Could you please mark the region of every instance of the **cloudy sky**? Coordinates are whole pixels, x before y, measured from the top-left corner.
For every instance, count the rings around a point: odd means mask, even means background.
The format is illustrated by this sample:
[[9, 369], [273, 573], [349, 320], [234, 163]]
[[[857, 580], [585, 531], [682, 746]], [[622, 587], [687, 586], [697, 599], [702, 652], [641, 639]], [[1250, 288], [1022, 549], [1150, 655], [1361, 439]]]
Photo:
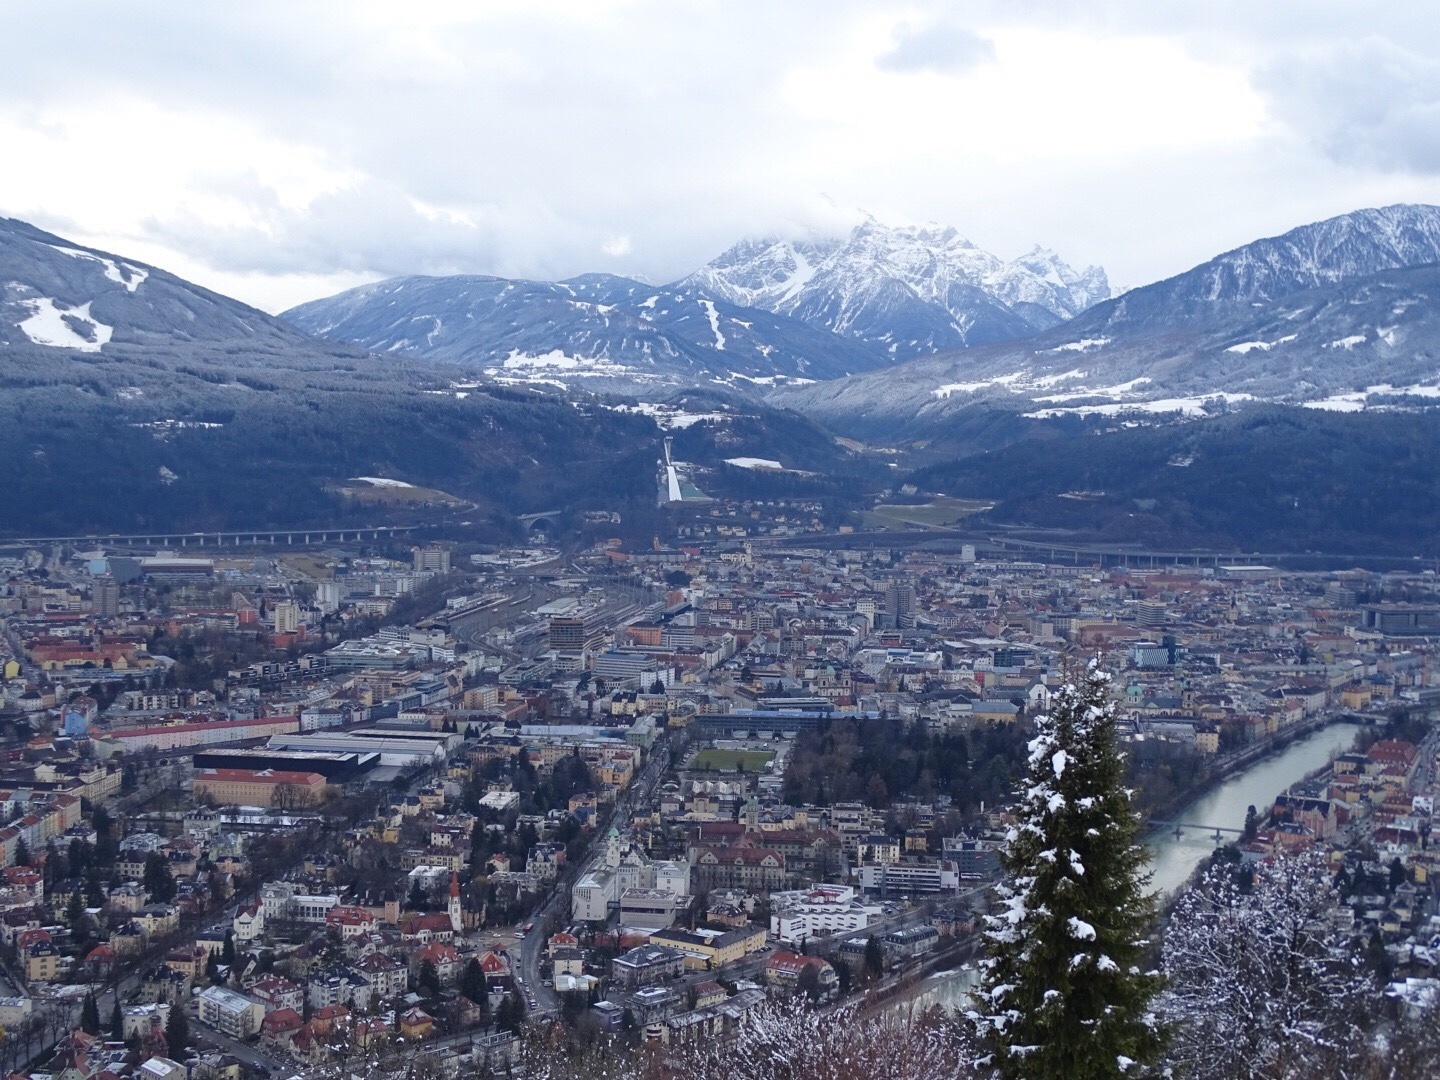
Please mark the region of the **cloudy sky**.
[[662, 281], [681, 276], [744, 235], [841, 233], [866, 212], [892, 223], [944, 222], [1007, 258], [1042, 242], [1076, 265], [1099, 263], [1127, 286], [1157, 279], [1252, 238], [1364, 205], [1440, 200], [1440, 25], [1431, 2], [1022, 0], [892, 4], [882, 0], [483, 0], [167, 2], [48, 2], [0, 4], [0, 213], [151, 262], [272, 311], [362, 282], [403, 273], [475, 272], [553, 278], [596, 269]]

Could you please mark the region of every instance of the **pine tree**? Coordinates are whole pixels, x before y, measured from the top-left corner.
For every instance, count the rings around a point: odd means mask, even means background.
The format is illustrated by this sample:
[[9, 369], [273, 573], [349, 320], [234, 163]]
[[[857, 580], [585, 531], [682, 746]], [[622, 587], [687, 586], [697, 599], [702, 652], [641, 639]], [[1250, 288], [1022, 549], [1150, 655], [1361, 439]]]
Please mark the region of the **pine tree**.
[[117, 992], [112, 1003], [109, 1025], [111, 1040], [122, 1041], [124, 1037], [124, 1030], [123, 1017], [120, 1005], [119, 995]]
[[1049, 714], [1037, 717], [1018, 825], [1009, 834], [1003, 860], [1009, 883], [1001, 889], [1004, 912], [988, 919], [988, 952], [977, 1010], [968, 1015], [1000, 1076], [1028, 1080], [1107, 1080], [1157, 1056], [1163, 1040], [1149, 1005], [1160, 978], [1139, 968], [1154, 910], [1144, 866], [1147, 856], [1136, 840], [1141, 824], [1124, 783], [1124, 763], [1117, 744], [1114, 706], [1108, 699], [1108, 677], [1093, 661], [1074, 682], [1057, 691]]
[[484, 1007], [488, 1002], [488, 994], [484, 972], [478, 960], [472, 958], [466, 965], [463, 972], [460, 985], [461, 993], [470, 1000]]
[[188, 1021], [183, 1007], [177, 1005], [170, 1009], [165, 1029], [165, 1034], [169, 1057], [173, 1060], [182, 1061], [189, 1042]]
[[106, 890], [93, 868], [86, 882], [86, 904], [91, 907], [101, 907], [107, 902]]
[[877, 938], [872, 936], [867, 939], [864, 956], [864, 967], [865, 975], [870, 979], [877, 979], [884, 973], [884, 951], [882, 942]]
[[93, 993], [87, 993], [83, 1001], [80, 1020], [80, 1028], [89, 1035], [98, 1035], [100, 1031], [100, 1021], [97, 1003]]
[[31, 859], [29, 848], [23, 837], [17, 840], [14, 855], [14, 865], [22, 867], [29, 866]]
[[162, 853], [151, 851], [146, 857], [142, 874], [142, 885], [152, 902], [161, 903], [167, 902], [175, 897], [176, 887], [168, 862]]
[[525, 1006], [516, 993], [513, 991], [506, 994], [497, 1009], [495, 1019], [497, 1024], [500, 1028], [514, 1032], [519, 1032], [524, 1023]]

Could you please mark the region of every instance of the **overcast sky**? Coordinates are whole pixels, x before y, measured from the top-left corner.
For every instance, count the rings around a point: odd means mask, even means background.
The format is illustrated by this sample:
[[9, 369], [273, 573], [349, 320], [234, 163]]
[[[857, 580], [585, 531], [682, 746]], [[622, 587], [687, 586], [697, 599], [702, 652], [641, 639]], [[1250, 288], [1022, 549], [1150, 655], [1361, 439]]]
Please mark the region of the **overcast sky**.
[[683, 275], [743, 236], [844, 232], [865, 211], [888, 223], [944, 222], [1005, 258], [1043, 243], [1077, 266], [1099, 262], [1119, 284], [1145, 284], [1254, 238], [1365, 205], [1440, 200], [1440, 24], [1432, 0], [1390, 3], [1323, 0], [891, 2], [832, 0], [594, 0], [99, 2], [0, 4], [0, 213], [161, 266], [272, 311], [366, 281], [406, 273], [470, 272], [553, 278], [598, 269], [662, 282]]

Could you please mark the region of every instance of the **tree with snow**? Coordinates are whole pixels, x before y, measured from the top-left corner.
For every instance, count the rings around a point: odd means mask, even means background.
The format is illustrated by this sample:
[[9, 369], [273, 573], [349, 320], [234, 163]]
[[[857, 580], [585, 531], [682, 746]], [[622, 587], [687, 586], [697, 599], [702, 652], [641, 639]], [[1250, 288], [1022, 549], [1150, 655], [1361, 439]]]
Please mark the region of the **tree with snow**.
[[745, 1013], [731, 1039], [685, 1045], [646, 1064], [650, 1066], [630, 1075], [652, 1080], [952, 1080], [973, 1075], [966, 1061], [971, 1056], [957, 1027], [941, 1014], [906, 1020], [883, 1016], [860, 1020], [853, 1009], [844, 1008], [828, 1012], [816, 1010], [801, 999], [783, 1000], [767, 999]]
[[1006, 1078], [1088, 1080], [1135, 1075], [1161, 1051], [1163, 1039], [1149, 1002], [1160, 985], [1157, 973], [1140, 971], [1146, 932], [1156, 912], [1148, 887], [1145, 849], [1136, 842], [1141, 824], [1124, 783], [1124, 762], [1117, 743], [1115, 710], [1108, 693], [1109, 676], [1093, 662], [1054, 695], [1049, 712], [1036, 718], [1018, 824], [1009, 832], [1003, 858], [1008, 883], [1001, 888], [1002, 912], [987, 919], [987, 949], [982, 983], [968, 1017], [987, 1056], [981, 1060]]
[[1163, 950], [1167, 987], [1156, 1006], [1175, 1023], [1170, 1058], [1178, 1074], [1217, 1079], [1259, 1076], [1281, 1078], [1345, 1075], [1339, 1066], [1364, 1054], [1363, 1017], [1375, 991], [1366, 972], [1359, 944], [1347, 930], [1337, 930], [1332, 914], [1340, 910], [1346, 928], [1350, 923], [1321, 853], [1280, 856], [1256, 865], [1248, 885], [1227, 865], [1212, 865], [1197, 887], [1181, 896], [1171, 918]]

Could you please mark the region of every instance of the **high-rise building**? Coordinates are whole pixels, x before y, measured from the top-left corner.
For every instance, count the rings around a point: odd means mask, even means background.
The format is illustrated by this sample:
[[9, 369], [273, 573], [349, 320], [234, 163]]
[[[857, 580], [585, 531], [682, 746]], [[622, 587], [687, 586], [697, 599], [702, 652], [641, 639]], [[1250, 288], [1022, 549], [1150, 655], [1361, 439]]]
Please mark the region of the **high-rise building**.
[[896, 628], [907, 628], [914, 626], [915, 600], [915, 591], [913, 585], [900, 583], [890, 585], [886, 592], [886, 609], [887, 621]]
[[1138, 603], [1136, 607], [1136, 621], [1139, 626], [1150, 628], [1156, 628], [1164, 626], [1168, 620], [1168, 616], [1165, 604], [1157, 601], [1146, 600]]
[[96, 579], [93, 588], [93, 601], [95, 613], [101, 617], [115, 617], [119, 612], [119, 583], [112, 577], [107, 575]]
[[429, 571], [447, 573], [451, 570], [451, 554], [449, 548], [437, 543], [433, 543], [420, 547], [416, 547], [412, 551], [414, 571]]
[[1331, 582], [1326, 585], [1324, 595], [1326, 603], [1341, 607], [1355, 607], [1358, 601], [1358, 590], [1354, 581], [1342, 578]]
[[317, 587], [315, 600], [317, 608], [325, 615], [334, 614], [340, 607], [345, 591], [341, 583], [332, 580], [320, 582]]
[[274, 631], [277, 635], [295, 633], [299, 625], [299, 606], [295, 601], [288, 600], [275, 603], [272, 614]]
[[567, 614], [557, 614], [550, 617], [548, 629], [548, 645], [552, 650], [567, 651], [597, 650], [604, 645], [607, 628], [601, 613], [595, 609], [584, 611], [573, 611]]

